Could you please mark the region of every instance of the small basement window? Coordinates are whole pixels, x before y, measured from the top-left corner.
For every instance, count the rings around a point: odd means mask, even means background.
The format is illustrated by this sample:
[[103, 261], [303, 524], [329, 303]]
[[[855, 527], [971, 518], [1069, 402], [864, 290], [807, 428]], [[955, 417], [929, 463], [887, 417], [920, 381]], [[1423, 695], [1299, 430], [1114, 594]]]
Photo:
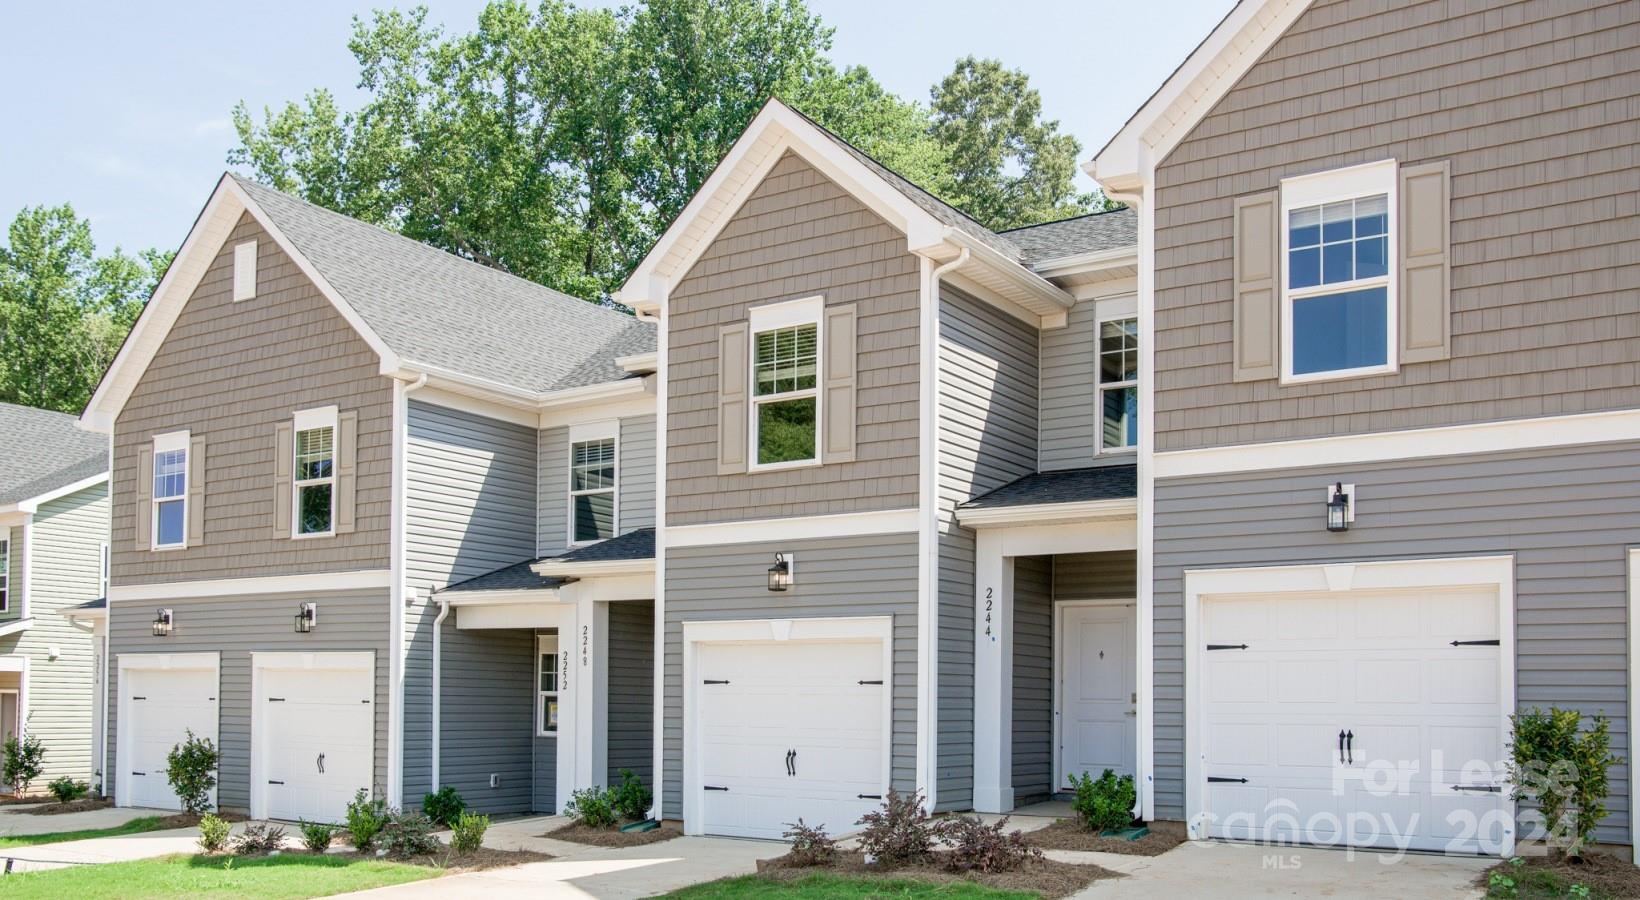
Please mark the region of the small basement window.
[[557, 633], [538, 635], [537, 706], [537, 735], [542, 736], [555, 736], [559, 729], [559, 694], [566, 680], [567, 663], [559, 652]]

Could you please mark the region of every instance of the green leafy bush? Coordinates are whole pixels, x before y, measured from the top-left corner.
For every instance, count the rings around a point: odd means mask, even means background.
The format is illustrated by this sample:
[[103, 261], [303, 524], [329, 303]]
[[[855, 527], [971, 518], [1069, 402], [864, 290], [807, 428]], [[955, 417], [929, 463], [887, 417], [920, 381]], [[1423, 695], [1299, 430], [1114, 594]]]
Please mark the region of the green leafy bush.
[[446, 786], [439, 790], [425, 795], [423, 802], [423, 811], [430, 820], [445, 828], [450, 828], [466, 809], [465, 802], [454, 787]]
[[926, 861], [930, 857], [936, 836], [919, 791], [909, 795], [902, 795], [891, 789], [881, 808], [865, 814], [856, 824], [864, 826], [858, 837], [860, 849], [879, 863], [890, 867]]
[[3, 747], [3, 762], [0, 766], [0, 775], [6, 785], [10, 785], [16, 794], [20, 795], [26, 792], [31, 782], [38, 778], [42, 772], [45, 749], [39, 738], [32, 734], [26, 734], [20, 739], [15, 736], [6, 740]]
[[1136, 801], [1136, 791], [1132, 775], [1116, 776], [1112, 769], [1106, 769], [1097, 780], [1085, 772], [1079, 777], [1073, 774], [1069, 778], [1074, 792], [1073, 808], [1086, 826], [1096, 832], [1124, 828], [1133, 822], [1133, 811]]
[[782, 834], [792, 844], [788, 857], [793, 864], [800, 866], [815, 866], [826, 865], [835, 860], [838, 852], [836, 842], [827, 832], [824, 825], [808, 826], [800, 817], [796, 823], [788, 823], [788, 830]]
[[1607, 774], [1610, 767], [1624, 761], [1610, 752], [1610, 722], [1603, 716], [1593, 716], [1586, 731], [1581, 726], [1583, 717], [1578, 710], [1553, 708], [1546, 711], [1536, 708], [1511, 717], [1513, 736], [1508, 771], [1509, 779], [1518, 794], [1535, 802], [1544, 821], [1546, 844], [1563, 848], [1567, 856], [1580, 857], [1594, 830], [1607, 811], [1604, 802], [1608, 793]]
[[246, 825], [242, 832], [232, 841], [232, 850], [237, 855], [264, 854], [282, 849], [285, 835], [285, 828], [269, 823], [252, 823]]
[[48, 789], [55, 798], [61, 803], [68, 803], [85, 797], [91, 792], [88, 782], [76, 781], [67, 775], [53, 780], [48, 785]]
[[613, 795], [612, 804], [616, 812], [624, 819], [638, 821], [647, 818], [653, 795], [637, 775], [629, 769], [622, 769], [620, 773], [622, 780], [620, 785], [612, 789]]
[[1009, 818], [1005, 817], [988, 825], [978, 818], [971, 816], [956, 816], [940, 822], [936, 829], [937, 833], [952, 848], [941, 860], [951, 871], [989, 873], [1010, 871], [1018, 868], [1029, 860], [1042, 858], [1042, 851], [1026, 843], [1021, 830], [1003, 833]]
[[334, 825], [310, 822], [303, 820], [299, 824], [303, 842], [307, 849], [316, 853], [323, 853], [330, 847], [337, 829]]
[[217, 783], [215, 773], [219, 764], [220, 754], [210, 738], [196, 738], [192, 731], [188, 730], [184, 741], [174, 746], [167, 756], [167, 777], [185, 812], [199, 814], [210, 810], [210, 793]]
[[404, 859], [436, 853], [441, 846], [433, 834], [434, 824], [426, 815], [418, 811], [392, 810], [382, 836], [382, 842], [392, 857]]
[[456, 820], [452, 827], [451, 847], [459, 854], [467, 854], [475, 852], [482, 847], [483, 838], [490, 823], [489, 816], [463, 812]]
[[389, 821], [389, 814], [385, 802], [380, 799], [372, 799], [366, 789], [360, 788], [346, 809], [346, 825], [351, 842], [356, 849], [362, 852], [371, 850]]
[[217, 852], [223, 849], [229, 838], [231, 827], [229, 823], [213, 814], [207, 813], [199, 821], [200, 835], [198, 842], [202, 850], [208, 853]]
[[563, 811], [565, 815], [585, 826], [595, 828], [607, 828], [616, 826], [618, 819], [614, 804], [614, 792], [608, 789], [593, 787], [572, 792], [571, 799]]

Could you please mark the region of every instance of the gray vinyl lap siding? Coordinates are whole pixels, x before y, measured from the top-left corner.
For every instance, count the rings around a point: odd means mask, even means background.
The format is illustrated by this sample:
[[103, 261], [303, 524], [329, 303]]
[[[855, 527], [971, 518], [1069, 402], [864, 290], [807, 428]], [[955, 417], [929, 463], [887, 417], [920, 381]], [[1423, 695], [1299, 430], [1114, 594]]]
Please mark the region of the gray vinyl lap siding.
[[942, 289], [939, 317], [938, 502], [939, 521], [938, 746], [936, 805], [940, 809], [966, 809], [972, 807], [974, 687], [975, 540], [973, 531], [957, 525], [953, 515], [956, 505], [1035, 471], [1037, 452], [1038, 368], [1037, 330], [948, 286]]
[[618, 446], [619, 532], [624, 533], [638, 528], [651, 527], [655, 524], [656, 451], [656, 417], [651, 415], [622, 418], [620, 424]]
[[[665, 647], [663, 741], [663, 815], [668, 818], [682, 817], [683, 711], [682, 707], [683, 623], [778, 618], [893, 616], [892, 782], [895, 789], [908, 793], [916, 789], [917, 630], [917, 535], [903, 534], [739, 544], [730, 546], [668, 549], [666, 555]], [[792, 554], [796, 562], [797, 580], [790, 592], [776, 596], [768, 591], [766, 571], [776, 551]]]
[[[1156, 170], [1155, 432], [1158, 451], [1639, 407], [1640, 309], [1632, 300], [1640, 284], [1640, 156], [1640, 5], [1633, 2], [1376, 2], [1335, 0], [1313, 3]], [[1232, 199], [1275, 188], [1282, 177], [1390, 158], [1403, 165], [1444, 160], [1451, 162], [1451, 360], [1403, 366], [1398, 374], [1283, 387], [1273, 380], [1232, 383]]]
[[[1049, 471], [1084, 467], [1095, 464], [1098, 457], [1098, 433], [1100, 414], [1097, 391], [1098, 357], [1098, 303], [1091, 298], [1077, 302], [1067, 313], [1067, 323], [1063, 328], [1046, 329], [1041, 332], [1040, 423], [1039, 469]], [[1123, 456], [1121, 462], [1131, 462], [1131, 456]]]
[[[131, 584], [388, 568], [391, 511], [392, 381], [379, 374], [379, 358], [247, 213], [226, 240], [116, 420], [113, 451], [113, 583]], [[288, 421], [295, 410], [332, 405], [357, 413], [356, 531], [318, 539], [293, 540], [274, 529], [275, 423]], [[157, 434], [186, 429], [205, 444], [204, 540], [184, 549], [156, 552], [135, 546], [136, 516], [149, 514], [137, 508], [138, 453]], [[259, 257], [256, 298], [231, 302], [233, 246], [255, 238]]]
[[[617, 430], [617, 532], [622, 533], [655, 525], [656, 455], [655, 414], [621, 417]], [[540, 429], [538, 437], [536, 556], [556, 555], [570, 546], [568, 497], [570, 456], [570, 429], [564, 425]]]
[[1020, 557], [1015, 560], [1013, 602], [1012, 752], [1011, 781], [1016, 806], [1027, 804], [1053, 793], [1053, 720], [1054, 622], [1053, 589], [1054, 557]]
[[[535, 810], [534, 631], [527, 629], [494, 629], [459, 631], [454, 627], [459, 611], [445, 622], [442, 652], [442, 681], [440, 785], [454, 787], [472, 810], [486, 814], [521, 813]], [[490, 775], [499, 775], [499, 787], [490, 787]], [[407, 782], [406, 801], [413, 799]]]
[[[1183, 814], [1183, 661], [1183, 574], [1185, 570], [1341, 561], [1511, 554], [1515, 557], [1517, 703], [1520, 708], [1556, 705], [1611, 717], [1612, 747], [1621, 754], [1628, 741], [1627, 549], [1640, 543], [1640, 443], [1571, 448], [1158, 481], [1156, 486], [1155, 601], [1156, 806], [1159, 817], [1178, 818]], [[1342, 535], [1326, 532], [1319, 499], [1322, 486], [1338, 480], [1356, 485], [1360, 502], [1354, 526]], [[1603, 841], [1628, 842], [1629, 767], [1611, 769], [1609, 815], [1596, 835]]]
[[[794, 153], [780, 159], [668, 297], [667, 525], [912, 508], [918, 503], [919, 260], [906, 250], [906, 237]], [[746, 318], [748, 306], [821, 295], [828, 306], [858, 303], [857, 452], [855, 461], [779, 471], [720, 475], [717, 471], [718, 328]]]
[[[130, 654], [215, 652], [220, 654], [218, 745], [221, 753], [217, 802], [222, 808], [242, 812], [249, 810], [250, 794], [251, 716], [251, 653], [255, 651], [290, 652], [315, 651], [373, 652], [375, 656], [374, 737], [374, 791], [385, 797], [387, 776], [389, 652], [388, 593], [384, 590], [316, 594], [274, 594], [111, 604], [109, 623], [110, 678], [108, 704], [108, 767], [104, 782], [118, 792], [119, 657]], [[317, 602], [320, 626], [307, 635], [293, 633], [292, 617], [299, 601]], [[175, 626], [171, 635], [159, 639], [150, 633], [154, 607], [163, 605], [173, 609]]]
[[609, 604], [608, 627], [609, 631], [607, 693], [607, 785], [620, 784], [622, 769], [629, 769], [648, 785], [652, 785], [653, 753], [654, 601], [623, 601]]

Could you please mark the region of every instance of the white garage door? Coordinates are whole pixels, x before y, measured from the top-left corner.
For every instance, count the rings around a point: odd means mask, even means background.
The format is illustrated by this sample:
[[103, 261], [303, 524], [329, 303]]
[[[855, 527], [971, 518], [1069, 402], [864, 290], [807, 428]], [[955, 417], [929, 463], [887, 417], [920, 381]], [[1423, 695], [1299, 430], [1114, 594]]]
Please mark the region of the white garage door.
[[801, 817], [808, 825], [824, 825], [832, 834], [850, 831], [862, 814], [878, 806], [887, 786], [887, 725], [889, 696], [882, 640], [838, 642], [780, 642], [737, 644], [699, 644], [696, 653], [696, 691], [699, 810], [704, 833], [778, 839], [787, 824]]
[[345, 818], [346, 805], [360, 788], [373, 788], [374, 666], [370, 654], [323, 654], [297, 655], [297, 661], [286, 661], [286, 654], [272, 654], [273, 660], [256, 659], [258, 711], [253, 724], [253, 782], [260, 782], [253, 794], [253, 815], [261, 818], [337, 822]]
[[123, 668], [120, 672], [121, 708], [126, 717], [115, 726], [125, 735], [118, 743], [123, 754], [116, 789], [120, 805], [164, 809], [180, 809], [180, 802], [167, 781], [167, 756], [173, 747], [185, 740], [190, 729], [197, 738], [207, 738], [218, 744], [218, 686], [216, 669]]
[[1504, 745], [1497, 593], [1491, 589], [1384, 593], [1331, 593], [1309, 596], [1215, 598], [1203, 601], [1201, 681], [1204, 796], [1214, 837], [1464, 852], [1499, 852], [1511, 822], [1501, 789]]

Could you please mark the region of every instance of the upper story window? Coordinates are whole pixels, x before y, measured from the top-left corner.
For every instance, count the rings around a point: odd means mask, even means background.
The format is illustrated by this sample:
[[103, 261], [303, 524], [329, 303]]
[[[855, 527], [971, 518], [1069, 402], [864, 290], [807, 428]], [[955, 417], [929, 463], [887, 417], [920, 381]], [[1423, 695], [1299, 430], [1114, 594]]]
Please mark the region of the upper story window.
[[537, 734], [542, 736], [557, 735], [559, 728], [559, 693], [561, 689], [562, 666], [557, 634], [543, 634], [538, 637], [538, 673]]
[[614, 422], [578, 426], [571, 431], [570, 512], [570, 534], [572, 543], [586, 543], [615, 537], [617, 526], [617, 442]]
[[1299, 381], [1393, 372], [1396, 310], [1393, 279], [1395, 163], [1390, 161], [1284, 180], [1281, 190], [1285, 268], [1283, 288], [1284, 381]]
[[0, 539], [0, 612], [9, 612], [9, 566], [10, 558], [9, 539]]
[[335, 406], [296, 412], [294, 426], [293, 504], [295, 537], [320, 536], [334, 534], [337, 410]]
[[184, 431], [155, 436], [153, 451], [152, 533], [154, 549], [181, 548], [186, 546], [188, 516], [187, 512], [189, 433]]
[[1099, 446], [1101, 452], [1131, 450], [1138, 446], [1138, 396], [1139, 338], [1137, 317], [1125, 317], [1100, 321], [1098, 387], [1101, 415]]
[[821, 297], [753, 309], [752, 328], [752, 439], [754, 455], [752, 468], [774, 468], [818, 463], [820, 329]]

